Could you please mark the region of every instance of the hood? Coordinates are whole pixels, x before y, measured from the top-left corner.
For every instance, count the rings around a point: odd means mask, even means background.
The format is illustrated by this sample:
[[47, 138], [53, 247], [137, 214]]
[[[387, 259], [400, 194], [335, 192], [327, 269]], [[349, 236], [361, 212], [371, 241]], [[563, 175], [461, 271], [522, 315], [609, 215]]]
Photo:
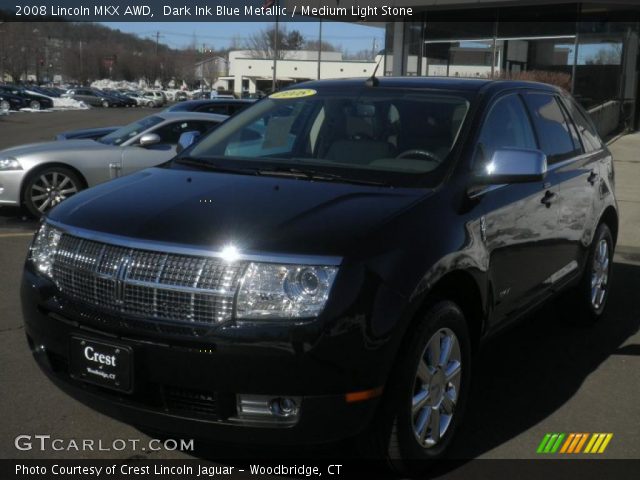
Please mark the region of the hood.
[[70, 140], [63, 142], [55, 141], [43, 142], [17, 146], [2, 150], [0, 154], [4, 155], [17, 157], [35, 154], [43, 152], [55, 152], [71, 150], [101, 150], [114, 148], [113, 146], [102, 144], [93, 140], [87, 139], [81, 139], [77, 140]]
[[49, 218], [65, 225], [137, 239], [216, 249], [232, 244], [248, 253], [267, 252], [271, 253], [345, 256], [353, 249], [362, 248], [371, 232], [399, 214], [429, 192], [425, 190], [364, 186], [341, 183], [315, 182], [306, 180], [163, 168], [153, 168], [102, 184], [71, 197], [49, 213]]

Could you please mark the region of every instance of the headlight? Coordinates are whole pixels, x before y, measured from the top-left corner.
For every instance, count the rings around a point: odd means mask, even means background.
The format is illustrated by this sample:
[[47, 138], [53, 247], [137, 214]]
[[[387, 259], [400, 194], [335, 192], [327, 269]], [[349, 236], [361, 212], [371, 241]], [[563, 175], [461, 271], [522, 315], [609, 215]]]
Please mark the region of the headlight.
[[327, 300], [337, 272], [337, 267], [274, 264], [258, 263], [250, 263], [243, 277], [237, 298], [236, 309], [236, 318], [241, 319], [247, 319], [308, 318], [316, 316], [322, 312]]
[[0, 158], [0, 171], [3, 170], [21, 170], [22, 168], [18, 160], [12, 157], [8, 157], [4, 158]]
[[62, 235], [61, 231], [45, 223], [43, 223], [37, 232], [30, 248], [29, 258], [40, 273], [48, 277], [51, 277], [52, 262]]

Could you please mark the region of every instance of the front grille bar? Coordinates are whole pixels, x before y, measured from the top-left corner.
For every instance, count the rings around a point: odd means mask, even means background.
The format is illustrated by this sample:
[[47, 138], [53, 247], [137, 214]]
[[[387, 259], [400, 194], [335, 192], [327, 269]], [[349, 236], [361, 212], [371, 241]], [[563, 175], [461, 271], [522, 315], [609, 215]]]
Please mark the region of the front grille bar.
[[219, 258], [158, 252], [119, 246], [76, 237], [65, 233], [60, 240], [53, 262], [52, 271], [53, 279], [62, 295], [104, 311], [141, 317], [178, 322], [204, 324], [216, 324], [231, 319], [233, 300], [241, 276], [247, 264], [242, 261], [229, 263]]

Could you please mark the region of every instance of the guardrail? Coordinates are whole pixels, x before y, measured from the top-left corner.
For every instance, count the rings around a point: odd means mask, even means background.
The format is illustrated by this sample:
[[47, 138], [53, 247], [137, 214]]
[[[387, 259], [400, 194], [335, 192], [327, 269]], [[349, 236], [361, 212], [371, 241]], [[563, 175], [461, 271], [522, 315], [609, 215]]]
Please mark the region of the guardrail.
[[618, 100], [610, 100], [587, 110], [596, 127], [600, 136], [605, 138], [619, 129], [621, 117], [621, 106], [622, 102]]

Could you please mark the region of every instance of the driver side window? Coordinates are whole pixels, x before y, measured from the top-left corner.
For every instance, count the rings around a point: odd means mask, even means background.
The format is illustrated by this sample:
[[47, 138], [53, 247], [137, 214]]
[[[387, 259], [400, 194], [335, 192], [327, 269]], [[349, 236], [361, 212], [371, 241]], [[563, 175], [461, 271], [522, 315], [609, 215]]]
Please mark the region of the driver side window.
[[523, 102], [518, 94], [509, 94], [498, 99], [491, 108], [489, 113], [485, 118], [479, 138], [474, 161], [474, 166], [476, 170], [491, 160], [495, 151], [502, 148], [513, 148], [534, 149], [538, 148], [533, 129]]

